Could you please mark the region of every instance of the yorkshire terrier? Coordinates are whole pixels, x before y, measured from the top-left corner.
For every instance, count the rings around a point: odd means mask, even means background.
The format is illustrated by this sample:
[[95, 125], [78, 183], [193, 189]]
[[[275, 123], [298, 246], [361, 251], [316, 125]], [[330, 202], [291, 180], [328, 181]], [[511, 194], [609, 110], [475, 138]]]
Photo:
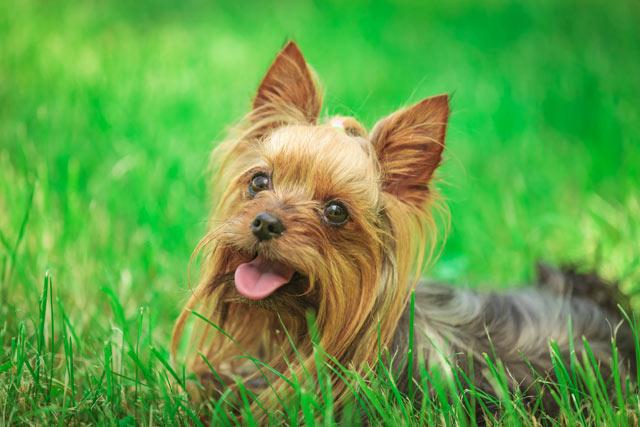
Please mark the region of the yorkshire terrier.
[[[548, 343], [554, 341], [564, 357], [584, 349], [582, 337], [587, 339], [600, 365], [611, 368], [613, 362], [611, 340], [616, 339], [620, 351], [619, 370], [635, 369], [633, 340], [611, 295], [614, 288], [595, 276], [541, 266], [538, 286], [503, 294], [477, 292], [453, 287], [419, 284], [420, 268], [433, 250], [435, 224], [431, 210], [437, 199], [433, 176], [442, 159], [449, 112], [448, 95], [434, 96], [397, 111], [379, 121], [370, 132], [352, 117], [336, 117], [320, 122], [322, 95], [315, 77], [296, 44], [290, 41], [279, 53], [261, 82], [248, 117], [213, 151], [215, 201], [209, 229], [200, 246], [206, 249], [201, 280], [177, 321], [173, 338], [174, 352], [192, 310], [204, 318], [191, 332], [191, 368], [205, 384], [214, 369], [216, 387], [242, 379], [264, 402], [273, 401], [272, 393], [287, 393], [287, 383], [277, 375], [270, 375], [269, 387], [259, 381], [265, 376], [244, 355], [250, 355], [288, 376], [314, 370], [312, 334], [306, 313], [314, 313], [319, 346], [336, 362], [357, 370], [375, 363], [383, 347], [403, 366], [421, 363], [447, 371], [456, 365], [475, 365], [476, 386], [494, 394], [491, 383], [484, 378], [484, 353], [495, 355], [503, 363], [514, 388], [519, 387], [526, 394], [537, 375], [553, 376]], [[410, 325], [409, 304], [414, 294], [412, 360], [407, 360]], [[337, 403], [343, 400], [348, 388], [336, 377], [332, 390]], [[402, 388], [416, 378], [398, 378]]]

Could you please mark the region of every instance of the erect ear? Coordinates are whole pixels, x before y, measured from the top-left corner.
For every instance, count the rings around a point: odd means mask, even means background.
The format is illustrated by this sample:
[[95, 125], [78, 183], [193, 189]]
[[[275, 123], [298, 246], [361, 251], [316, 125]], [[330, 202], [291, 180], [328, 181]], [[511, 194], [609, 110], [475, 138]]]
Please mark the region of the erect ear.
[[402, 109], [379, 121], [373, 129], [371, 139], [376, 151], [382, 171], [383, 183], [383, 190], [395, 196], [401, 201], [420, 208], [429, 196], [429, 184], [436, 168], [440, 164], [445, 141], [446, 128], [449, 114], [449, 103], [447, 94], [428, 98], [412, 106]]
[[253, 102], [253, 110], [252, 115], [254, 119], [281, 117], [283, 121], [294, 121], [306, 123], [315, 123], [320, 113], [322, 97], [311, 72], [299, 48], [294, 42], [289, 41], [279, 53], [270, 67], [260, 85], [256, 96]]

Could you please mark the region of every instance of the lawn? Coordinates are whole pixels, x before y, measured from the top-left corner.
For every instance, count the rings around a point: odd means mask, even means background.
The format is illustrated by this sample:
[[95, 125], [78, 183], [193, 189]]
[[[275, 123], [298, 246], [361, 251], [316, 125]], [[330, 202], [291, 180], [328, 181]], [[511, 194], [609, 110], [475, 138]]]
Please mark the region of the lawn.
[[[640, 291], [640, 8], [635, 0], [507, 2], [502, 0], [422, 2], [277, 2], [61, 1], [8, 0], [0, 3], [0, 424], [197, 424], [200, 413], [225, 414], [223, 406], [190, 404], [176, 387], [184, 373], [167, 362], [171, 327], [189, 291], [188, 270], [191, 254], [205, 228], [209, 206], [207, 165], [210, 151], [228, 127], [245, 113], [263, 72], [286, 39], [295, 39], [322, 79], [326, 91], [325, 114], [355, 115], [368, 125], [406, 103], [443, 92], [453, 93], [446, 159], [439, 186], [450, 210], [451, 226], [442, 253], [428, 275], [463, 286], [503, 288], [523, 285], [532, 278], [534, 261], [573, 262], [598, 270], [605, 278], [619, 279], [628, 294]], [[391, 392], [390, 378], [352, 379], [364, 390], [373, 421], [388, 423], [464, 423], [465, 404], [449, 389], [441, 388], [437, 399], [419, 411]], [[558, 397], [566, 404], [558, 423], [637, 423], [640, 402], [633, 386], [614, 402], [575, 382], [582, 372], [586, 383], [598, 376], [587, 368], [571, 372]], [[298, 401], [274, 421], [333, 423], [332, 405], [317, 394], [297, 388]], [[501, 402], [505, 424], [535, 423], [515, 395]]]

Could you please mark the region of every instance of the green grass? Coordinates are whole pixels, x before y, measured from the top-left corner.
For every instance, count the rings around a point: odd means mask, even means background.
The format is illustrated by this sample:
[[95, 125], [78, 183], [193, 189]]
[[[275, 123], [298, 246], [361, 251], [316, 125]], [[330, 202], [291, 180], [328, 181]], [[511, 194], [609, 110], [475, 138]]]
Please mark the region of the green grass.
[[[170, 329], [188, 292], [187, 271], [190, 255], [204, 229], [208, 210], [206, 171], [208, 152], [230, 124], [244, 113], [263, 72], [285, 38], [295, 38], [326, 84], [326, 113], [354, 114], [369, 124], [407, 102], [440, 92], [454, 93], [447, 155], [440, 186], [451, 210], [452, 229], [443, 253], [430, 275], [457, 283], [498, 288], [528, 281], [534, 260], [577, 261], [596, 268], [607, 278], [621, 278], [627, 293], [640, 291], [640, 78], [640, 9], [634, 0], [605, 1], [471, 2], [317, 2], [229, 4], [192, 1], [89, 2], [12, 0], [0, 2], [0, 424], [170, 424], [197, 423], [200, 413], [210, 410], [221, 424], [233, 405], [247, 406], [230, 396], [202, 407], [189, 403], [177, 388], [185, 374], [167, 363]], [[514, 425], [533, 423], [519, 396], [505, 396], [493, 403], [459, 376], [452, 384], [422, 366], [423, 386], [437, 391], [418, 410], [397, 394], [390, 372], [383, 363], [366, 378], [342, 371], [358, 398], [344, 411], [345, 423], [364, 414], [384, 423], [467, 423], [470, 409], [491, 403], [503, 409], [500, 421]], [[615, 424], [637, 420], [639, 403], [635, 388], [619, 387], [612, 403], [602, 391], [604, 381], [589, 357], [561, 369], [555, 392], [563, 423]], [[301, 379], [294, 379], [295, 398], [277, 418], [295, 424], [320, 418], [329, 425], [335, 415], [330, 398]], [[499, 361], [490, 361], [497, 383], [505, 379]]]

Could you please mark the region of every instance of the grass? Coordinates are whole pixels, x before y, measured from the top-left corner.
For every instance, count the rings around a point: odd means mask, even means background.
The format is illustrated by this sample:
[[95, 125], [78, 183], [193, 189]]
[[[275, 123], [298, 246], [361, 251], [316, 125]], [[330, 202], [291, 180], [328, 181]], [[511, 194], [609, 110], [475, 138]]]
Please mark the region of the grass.
[[[208, 152], [230, 123], [242, 115], [271, 58], [287, 37], [296, 39], [326, 84], [326, 113], [354, 114], [369, 124], [401, 105], [435, 93], [454, 92], [447, 159], [440, 186], [451, 210], [452, 229], [443, 253], [429, 275], [464, 285], [502, 288], [531, 279], [533, 260], [574, 261], [597, 268], [606, 278], [620, 278], [627, 293], [638, 293], [640, 257], [640, 144], [640, 36], [637, 30], [640, 10], [634, 1], [543, 1], [527, 3], [496, 0], [413, 3], [358, 2], [217, 4], [208, 2], [91, 2], [11, 0], [0, 3], [0, 424], [198, 424], [201, 412], [210, 410], [221, 425], [235, 423], [229, 406], [247, 407], [229, 395], [204, 407], [189, 403], [177, 388], [187, 374], [168, 363], [167, 347], [171, 326], [188, 291], [187, 268], [191, 251], [204, 231], [208, 207], [206, 169]], [[436, 390], [418, 410], [397, 393], [389, 367], [383, 363], [364, 378], [342, 369], [357, 398], [342, 414], [345, 424], [365, 416], [386, 424], [469, 424], [468, 412], [479, 406], [502, 408], [500, 422], [517, 425], [539, 422], [570, 424], [636, 424], [639, 410], [637, 390], [614, 375], [617, 393], [611, 402], [602, 390], [606, 380], [588, 357], [565, 366], [558, 362], [559, 382], [553, 390], [562, 410], [558, 419], [532, 419], [520, 396], [484, 397], [460, 375], [452, 383], [421, 366], [422, 387]], [[336, 421], [328, 389], [318, 389], [294, 378], [295, 398], [272, 421], [292, 424]], [[488, 359], [498, 385], [506, 380], [499, 361]]]

